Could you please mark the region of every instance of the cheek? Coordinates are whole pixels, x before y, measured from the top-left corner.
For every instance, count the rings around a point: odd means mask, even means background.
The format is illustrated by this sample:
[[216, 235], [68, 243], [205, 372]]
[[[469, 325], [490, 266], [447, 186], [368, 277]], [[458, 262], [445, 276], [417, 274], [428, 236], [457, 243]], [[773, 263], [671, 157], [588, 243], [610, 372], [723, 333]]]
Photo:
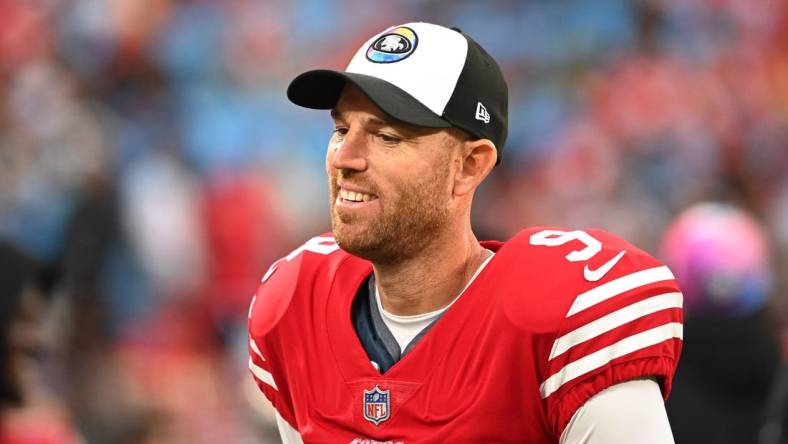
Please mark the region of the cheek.
[[417, 173], [414, 169], [409, 181], [400, 185], [403, 191], [409, 199], [414, 199], [419, 201], [426, 205], [436, 205], [451, 198], [452, 193], [451, 186], [449, 166], [444, 164], [433, 164]]
[[412, 168], [404, 168], [395, 172], [391, 172], [387, 180], [380, 180], [378, 192], [388, 199], [384, 199], [388, 205], [399, 206], [405, 204], [412, 205], [414, 201], [418, 201], [422, 200], [424, 194], [434, 192], [435, 185], [429, 178], [430, 172], [420, 171], [411, 167]]

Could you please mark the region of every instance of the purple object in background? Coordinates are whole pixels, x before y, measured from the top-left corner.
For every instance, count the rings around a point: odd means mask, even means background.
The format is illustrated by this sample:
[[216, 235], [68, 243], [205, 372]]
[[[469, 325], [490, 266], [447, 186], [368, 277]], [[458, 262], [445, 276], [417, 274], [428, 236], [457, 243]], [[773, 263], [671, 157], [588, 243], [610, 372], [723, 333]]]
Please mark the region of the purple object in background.
[[661, 250], [663, 258], [675, 274], [683, 291], [685, 308], [688, 314], [711, 315], [733, 317], [746, 315], [762, 307], [769, 298], [772, 280], [767, 241], [764, 231], [756, 220], [746, 212], [730, 204], [706, 202], [694, 205], [679, 214], [666, 231], [662, 241]]

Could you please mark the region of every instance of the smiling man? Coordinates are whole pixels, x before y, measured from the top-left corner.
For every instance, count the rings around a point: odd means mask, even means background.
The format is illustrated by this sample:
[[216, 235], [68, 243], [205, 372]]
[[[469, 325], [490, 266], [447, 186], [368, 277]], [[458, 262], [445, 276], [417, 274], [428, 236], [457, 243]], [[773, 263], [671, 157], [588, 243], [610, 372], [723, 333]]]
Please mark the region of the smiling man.
[[304, 107], [330, 110], [335, 125], [326, 154], [332, 233], [313, 238], [269, 268], [249, 310], [249, 366], [257, 384], [276, 409], [283, 442], [395, 443], [450, 442], [489, 443], [670, 443], [672, 438], [664, 407], [682, 345], [682, 297], [669, 270], [651, 256], [616, 237], [599, 230], [525, 229], [507, 242], [479, 241], [471, 230], [470, 213], [475, 190], [500, 161], [507, 134], [507, 87], [497, 63], [474, 41], [461, 31], [425, 23], [410, 23], [376, 34], [360, 48], [345, 71], [315, 70], [299, 75], [288, 88], [289, 100]]

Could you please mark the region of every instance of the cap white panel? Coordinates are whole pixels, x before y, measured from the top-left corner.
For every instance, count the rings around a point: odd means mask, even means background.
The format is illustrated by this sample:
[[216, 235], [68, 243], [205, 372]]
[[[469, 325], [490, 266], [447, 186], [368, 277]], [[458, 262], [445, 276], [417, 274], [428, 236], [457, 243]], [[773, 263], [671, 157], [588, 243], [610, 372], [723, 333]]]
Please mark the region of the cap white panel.
[[[438, 115], [442, 115], [445, 107], [451, 97], [467, 57], [467, 41], [459, 32], [440, 26], [427, 23], [410, 23], [393, 27], [369, 39], [357, 52], [346, 69], [347, 72], [363, 74], [380, 78], [397, 86], [410, 94]], [[398, 27], [409, 27], [416, 33], [417, 39], [416, 47], [410, 55], [399, 61], [387, 63], [376, 63], [367, 59], [367, 50], [380, 36]]]

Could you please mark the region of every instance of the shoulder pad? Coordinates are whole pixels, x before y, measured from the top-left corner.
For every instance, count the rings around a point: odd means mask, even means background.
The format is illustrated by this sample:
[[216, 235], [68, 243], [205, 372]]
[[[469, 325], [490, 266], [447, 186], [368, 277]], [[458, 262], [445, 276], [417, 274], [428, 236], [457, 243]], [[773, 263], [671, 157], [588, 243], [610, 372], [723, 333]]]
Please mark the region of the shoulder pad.
[[654, 286], [667, 286], [677, 291], [672, 273], [660, 262], [646, 253], [614, 235], [598, 229], [573, 230], [551, 227], [537, 227], [521, 231], [504, 246], [499, 252], [511, 271], [504, 278], [510, 282], [505, 301], [506, 314], [516, 324], [546, 332], [561, 327], [565, 318], [578, 314], [598, 305], [610, 304], [616, 296], [638, 289], [650, 289]]
[[314, 284], [316, 280], [323, 279], [329, 280], [337, 266], [350, 255], [339, 248], [333, 236], [329, 233], [311, 239], [286, 256], [274, 262], [264, 275], [251, 303], [249, 311], [249, 329], [253, 337], [259, 337], [269, 332], [279, 321], [287, 310], [300, 288], [305, 288]]

